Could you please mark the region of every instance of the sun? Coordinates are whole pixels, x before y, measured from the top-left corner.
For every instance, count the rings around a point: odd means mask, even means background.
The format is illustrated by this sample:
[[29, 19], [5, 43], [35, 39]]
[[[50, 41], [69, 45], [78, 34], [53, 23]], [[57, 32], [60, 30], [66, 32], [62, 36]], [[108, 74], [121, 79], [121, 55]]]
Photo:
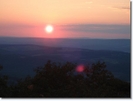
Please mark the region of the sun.
[[52, 25], [48, 25], [45, 27], [45, 31], [48, 33], [54, 32], [53, 31], [53, 26]]

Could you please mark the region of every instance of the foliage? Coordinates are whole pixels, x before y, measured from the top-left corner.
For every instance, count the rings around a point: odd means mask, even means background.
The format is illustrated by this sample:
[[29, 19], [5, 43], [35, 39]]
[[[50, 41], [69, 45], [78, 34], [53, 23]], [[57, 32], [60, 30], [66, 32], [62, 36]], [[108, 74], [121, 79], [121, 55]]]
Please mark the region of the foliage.
[[[50, 61], [49, 61], [43, 66], [45, 67], [39, 67], [35, 69], [36, 75], [33, 77], [28, 76], [28, 77], [23, 80], [20, 80], [17, 85], [11, 86], [9, 92], [10, 92], [10, 96], [9, 97], [32, 97], [38, 98], [42, 97], [47, 98], [73, 98], [80, 98], [84, 97], [89, 98], [96, 98], [123, 97], [130, 97], [130, 83], [125, 82], [118, 79], [114, 78], [113, 74], [107, 70], [106, 71], [106, 66], [104, 62], [98, 62], [91, 65], [87, 65], [83, 67], [84, 69], [85, 70], [81, 72], [77, 72], [75, 68], [79, 65], [72, 63], [68, 62], [64, 64], [57, 63], [53, 63]], [[2, 97], [5, 97], [3, 94]]]
[[[8, 78], [5, 74], [4, 76], [0, 74], [0, 96], [4, 97], [8, 97], [10, 94], [11, 93], [7, 90], [11, 90], [10, 89], [7, 85]], [[3, 68], [4, 67], [0, 65], [0, 72]]]

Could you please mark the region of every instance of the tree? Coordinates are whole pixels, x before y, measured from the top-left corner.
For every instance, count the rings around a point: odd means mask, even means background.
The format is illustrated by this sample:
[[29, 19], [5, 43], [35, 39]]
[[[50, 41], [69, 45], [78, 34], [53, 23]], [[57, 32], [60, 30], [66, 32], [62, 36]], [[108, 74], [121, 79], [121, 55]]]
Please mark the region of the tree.
[[[4, 75], [1, 75], [0, 73], [0, 96], [5, 97], [11, 96], [10, 95], [10, 90], [9, 92], [10, 88], [7, 86], [8, 76]], [[0, 65], [0, 71], [4, 68], [2, 67], [4, 66]]]
[[38, 67], [35, 69], [36, 75], [33, 77], [28, 76], [28, 77], [23, 80], [19, 81], [17, 85], [13, 86], [11, 92], [11, 97], [36, 97], [54, 98], [52, 97], [60, 98], [58, 97], [65, 98], [79, 98], [84, 97], [88, 98], [92, 97], [94, 98], [99, 97], [97, 98], [114, 97], [130, 97], [130, 83], [125, 82], [115, 78], [112, 73], [107, 70], [106, 71], [106, 66], [104, 62], [100, 62], [94, 63], [90, 66], [90, 65], [83, 66], [84, 68], [82, 72], [78, 72], [77, 73], [76, 68], [78, 65], [73, 63], [67, 62], [63, 64], [59, 63], [58, 64], [50, 61], [49, 61], [42, 67]]

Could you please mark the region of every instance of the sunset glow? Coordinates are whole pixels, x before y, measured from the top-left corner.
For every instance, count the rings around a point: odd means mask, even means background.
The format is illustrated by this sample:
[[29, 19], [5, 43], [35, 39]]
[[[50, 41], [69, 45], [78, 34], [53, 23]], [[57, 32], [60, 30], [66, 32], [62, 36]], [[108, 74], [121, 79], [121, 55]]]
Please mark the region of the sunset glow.
[[[130, 38], [130, 26], [130, 1], [128, 0], [118, 0], [114, 1], [110, 0], [61, 0], [32, 0], [32, 2], [29, 0], [0, 0], [0, 10], [1, 14], [0, 19], [0, 36], [7, 36], [28, 37], [48, 37], [69, 38], [83, 38], [81, 37], [90, 38]], [[57, 26], [59, 30], [57, 31], [54, 30], [54, 35], [56, 36], [45, 36], [44, 34], [44, 25], [48, 26], [47, 25], [48, 23], [52, 23], [52, 24]], [[45, 31], [46, 32], [50, 34], [53, 30], [53, 28], [47, 27]], [[108, 26], [112, 25], [118, 25], [118, 27], [108, 27]], [[91, 30], [89, 26], [93, 27]], [[103, 27], [107, 26], [108, 28]], [[95, 26], [90, 26], [93, 25]]]

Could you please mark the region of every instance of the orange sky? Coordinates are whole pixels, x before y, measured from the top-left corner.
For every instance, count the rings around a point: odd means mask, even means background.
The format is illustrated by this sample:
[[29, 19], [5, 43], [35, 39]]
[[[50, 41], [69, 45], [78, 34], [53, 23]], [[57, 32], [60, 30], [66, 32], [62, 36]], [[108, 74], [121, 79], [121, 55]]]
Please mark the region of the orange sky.
[[[39, 33], [43, 31], [43, 26], [47, 24], [58, 25], [80, 24], [112, 24], [129, 25], [130, 23], [130, 1], [128, 0], [0, 0], [0, 25], [18, 25], [16, 24], [23, 25], [27, 25], [40, 26], [38, 30], [37, 28], [26, 29], [31, 31], [28, 31], [25, 33], [31, 32], [31, 33], [35, 31], [35, 29], [37, 29]], [[0, 35], [2, 35], [3, 29], [1, 32], [0, 30]], [[14, 29], [13, 32], [16, 32]], [[22, 30], [25, 31], [27, 30]], [[30, 35], [33, 36], [35, 35]]]
[[81, 23], [102, 23], [110, 24], [114, 23], [121, 24], [129, 24], [130, 22], [130, 9], [129, 11], [130, 5], [130, 1], [128, 0], [0, 0], [0, 14], [1, 14], [0, 18], [0, 22], [2, 23], [9, 22], [18, 23], [37, 24], [49, 23], [56, 24], [62, 24]]

